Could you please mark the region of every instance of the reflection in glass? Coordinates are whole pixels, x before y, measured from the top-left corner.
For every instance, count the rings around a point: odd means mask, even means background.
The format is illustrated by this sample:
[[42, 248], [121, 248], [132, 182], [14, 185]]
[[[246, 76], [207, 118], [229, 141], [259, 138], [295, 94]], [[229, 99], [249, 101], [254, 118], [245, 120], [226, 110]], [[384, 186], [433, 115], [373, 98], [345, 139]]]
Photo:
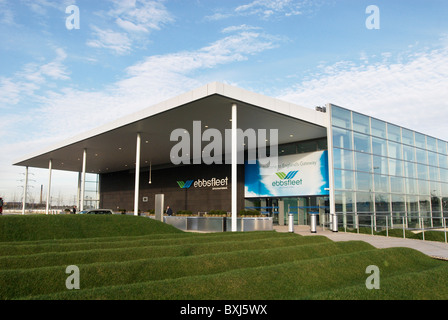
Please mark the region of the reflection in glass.
[[401, 128], [395, 125], [388, 123], [387, 126], [387, 130], [388, 140], [393, 141], [400, 143], [401, 143]]
[[356, 131], [367, 134], [370, 134], [370, 124], [369, 117], [366, 116], [355, 112], [352, 113], [353, 121], [353, 130]]
[[350, 111], [336, 106], [332, 106], [331, 110], [332, 118], [332, 125], [342, 127], [347, 129], [351, 129], [351, 111]]
[[354, 132], [354, 149], [357, 151], [369, 153], [371, 153], [371, 147], [370, 136]]
[[333, 143], [334, 147], [342, 148], [347, 149], [353, 149], [352, 144], [352, 132], [344, 129], [337, 128], [333, 128]]

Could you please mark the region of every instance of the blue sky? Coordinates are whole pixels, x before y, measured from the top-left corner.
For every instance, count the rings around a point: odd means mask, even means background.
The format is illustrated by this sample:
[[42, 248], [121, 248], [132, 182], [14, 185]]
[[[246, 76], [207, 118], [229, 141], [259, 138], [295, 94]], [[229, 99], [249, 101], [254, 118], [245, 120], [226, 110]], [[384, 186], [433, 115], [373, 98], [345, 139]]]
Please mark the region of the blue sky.
[[[220, 81], [312, 108], [330, 102], [447, 140], [448, 134], [445, 123], [448, 116], [448, 6], [447, 0], [270, 0], [125, 0], [0, 0], [0, 102], [1, 120], [0, 195], [10, 200], [20, 198], [23, 169], [10, 165], [18, 158], [59, 141], [213, 81]], [[72, 200], [76, 190], [76, 175], [54, 172], [53, 192]], [[68, 5], [76, 5], [80, 11], [80, 29], [67, 30], [66, 24]], [[368, 5], [376, 5], [379, 9], [380, 30], [371, 30], [366, 27]], [[31, 169], [35, 193], [48, 181], [45, 170]]]

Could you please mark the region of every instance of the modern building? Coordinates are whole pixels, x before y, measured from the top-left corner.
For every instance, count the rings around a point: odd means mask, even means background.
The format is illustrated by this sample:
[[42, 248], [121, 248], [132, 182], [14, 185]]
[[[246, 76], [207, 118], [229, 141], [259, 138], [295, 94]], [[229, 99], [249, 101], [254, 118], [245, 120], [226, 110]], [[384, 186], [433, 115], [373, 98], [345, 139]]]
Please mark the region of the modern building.
[[[338, 226], [356, 226], [373, 223], [375, 227], [391, 223], [408, 225], [422, 223], [428, 226], [441, 226], [443, 216], [448, 217], [448, 142], [331, 104], [311, 109], [215, 82], [138, 112], [18, 160], [14, 165], [49, 169], [49, 180], [47, 206], [48, 213], [52, 169], [79, 172], [79, 208], [89, 205], [120, 211], [124, 209], [135, 214], [154, 209], [156, 195], [164, 194], [165, 205], [170, 205], [174, 211], [189, 210], [195, 213], [223, 210], [231, 213], [233, 224], [239, 211], [245, 209], [256, 209], [273, 218], [275, 223], [286, 224], [289, 214], [294, 214], [296, 224], [309, 224], [309, 213], [319, 213], [319, 222], [337, 231]], [[87, 197], [88, 190], [95, 190]]]

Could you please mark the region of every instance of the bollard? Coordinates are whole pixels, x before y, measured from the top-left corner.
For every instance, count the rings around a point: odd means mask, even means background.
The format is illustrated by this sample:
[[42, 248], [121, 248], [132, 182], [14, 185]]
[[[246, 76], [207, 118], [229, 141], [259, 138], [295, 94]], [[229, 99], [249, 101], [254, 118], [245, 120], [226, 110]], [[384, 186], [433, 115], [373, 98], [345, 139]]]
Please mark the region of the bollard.
[[317, 229], [317, 217], [318, 213], [315, 212], [311, 212], [310, 215], [310, 225], [311, 233], [315, 233], [317, 232], [316, 227]]
[[289, 231], [290, 233], [294, 233], [294, 216], [293, 214], [289, 214]]

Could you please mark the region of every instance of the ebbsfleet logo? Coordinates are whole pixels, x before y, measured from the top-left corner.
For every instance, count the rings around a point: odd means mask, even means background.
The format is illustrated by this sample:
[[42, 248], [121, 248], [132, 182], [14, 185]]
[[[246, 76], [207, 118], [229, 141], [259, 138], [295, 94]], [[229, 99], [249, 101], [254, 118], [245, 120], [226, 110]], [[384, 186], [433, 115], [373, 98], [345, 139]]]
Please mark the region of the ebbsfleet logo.
[[192, 187], [197, 188], [203, 188], [212, 187], [214, 191], [215, 190], [218, 190], [227, 189], [228, 184], [229, 182], [229, 178], [227, 177], [225, 178], [220, 179], [216, 178], [213, 178], [208, 180], [204, 179], [193, 180], [189, 180], [185, 182], [183, 181], [177, 181], [177, 183], [181, 189], [188, 189]]
[[279, 172], [275, 174], [282, 180], [286, 180], [284, 179], [288, 180], [292, 179], [297, 175], [298, 171], [291, 171], [287, 174], [283, 173], [285, 172]]
[[281, 172], [276, 173], [277, 177], [281, 178], [271, 183], [273, 187], [278, 187], [297, 186], [302, 185], [302, 179], [294, 180], [299, 171], [291, 171], [287, 173]]
[[177, 183], [181, 189], [189, 189], [193, 183], [195, 181], [193, 180], [189, 180], [185, 182], [183, 181], [177, 181]]

